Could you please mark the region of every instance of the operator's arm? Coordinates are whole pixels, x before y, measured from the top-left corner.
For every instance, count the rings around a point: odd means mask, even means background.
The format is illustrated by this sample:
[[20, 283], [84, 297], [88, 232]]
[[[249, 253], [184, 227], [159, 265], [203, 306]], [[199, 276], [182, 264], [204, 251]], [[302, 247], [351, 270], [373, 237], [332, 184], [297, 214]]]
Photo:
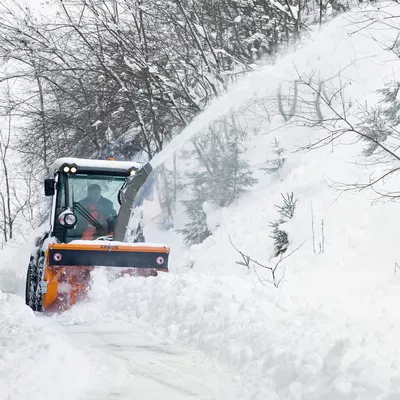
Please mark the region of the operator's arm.
[[109, 200], [105, 198], [103, 198], [102, 201], [102, 213], [105, 220], [106, 220], [110, 217], [113, 217], [117, 215], [117, 214], [114, 208], [113, 203]]
[[112, 233], [114, 230], [115, 222], [117, 214], [114, 208], [113, 204], [110, 200], [103, 198], [102, 201], [102, 212], [103, 221], [104, 221], [107, 228], [106, 228], [108, 233]]

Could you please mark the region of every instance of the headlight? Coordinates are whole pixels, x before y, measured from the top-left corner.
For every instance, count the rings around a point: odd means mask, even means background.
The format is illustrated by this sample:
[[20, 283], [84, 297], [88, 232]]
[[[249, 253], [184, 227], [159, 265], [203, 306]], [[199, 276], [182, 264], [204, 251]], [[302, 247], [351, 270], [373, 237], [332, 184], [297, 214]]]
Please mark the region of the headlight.
[[75, 225], [77, 221], [77, 217], [71, 212], [63, 212], [59, 217], [59, 221], [61, 225], [65, 226], [69, 229], [73, 228]]
[[132, 169], [130, 172], [131, 177], [132, 176], [136, 174], [136, 170]]
[[74, 166], [72, 166], [70, 170], [70, 172], [74, 174], [75, 173], [77, 172], [77, 168]]
[[67, 173], [70, 171], [70, 167], [69, 166], [65, 166], [63, 169], [64, 172]]
[[77, 221], [77, 217], [73, 214], [71, 213], [72, 214], [67, 214], [64, 219], [66, 227], [71, 226], [71, 227], [75, 225]]

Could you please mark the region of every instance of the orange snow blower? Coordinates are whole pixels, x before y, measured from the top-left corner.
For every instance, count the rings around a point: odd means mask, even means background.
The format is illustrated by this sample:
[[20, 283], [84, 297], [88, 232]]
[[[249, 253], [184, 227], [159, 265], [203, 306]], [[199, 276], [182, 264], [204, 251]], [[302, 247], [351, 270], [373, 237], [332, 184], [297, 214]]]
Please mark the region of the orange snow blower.
[[[31, 256], [26, 278], [26, 304], [35, 311], [57, 312], [66, 310], [86, 297], [91, 281], [91, 272], [96, 268], [103, 268], [111, 278], [127, 275], [148, 277], [155, 276], [160, 272], [168, 272], [168, 259], [170, 251], [168, 246], [145, 243], [141, 219], [133, 218], [136, 223], [134, 230], [128, 227], [134, 212], [134, 202], [139, 190], [145, 182], [151, 170], [151, 166], [125, 162], [76, 159], [58, 159], [54, 164], [54, 178], [45, 180], [45, 195], [53, 197], [50, 229], [37, 239], [35, 250]], [[126, 241], [129, 228], [131, 243]]]

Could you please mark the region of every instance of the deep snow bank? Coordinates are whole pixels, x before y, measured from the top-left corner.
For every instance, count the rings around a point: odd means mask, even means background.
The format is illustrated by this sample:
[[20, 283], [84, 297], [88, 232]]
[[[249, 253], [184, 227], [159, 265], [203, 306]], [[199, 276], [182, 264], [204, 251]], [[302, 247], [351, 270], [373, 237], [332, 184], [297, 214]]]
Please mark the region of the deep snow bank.
[[101, 380], [98, 373], [102, 366], [96, 366], [92, 364], [62, 338], [44, 329], [31, 310], [23, 304], [23, 300], [19, 297], [11, 294], [6, 294], [0, 291], [0, 399], [4, 400], [51, 399], [62, 399], [66, 400], [84, 398], [85, 392], [97, 388], [101, 392], [108, 382], [102, 376]]
[[33, 247], [33, 241], [16, 248], [12, 247], [8, 247], [0, 251], [1, 262], [0, 263], [0, 289], [4, 292], [16, 294], [20, 296], [24, 296], [26, 274], [29, 261], [29, 257]]
[[34, 248], [35, 239], [40, 236], [46, 229], [48, 225], [44, 225], [28, 233], [25, 244], [22, 245], [15, 241], [8, 242], [4, 248], [0, 250], [0, 290], [6, 293], [16, 294], [23, 297], [25, 296], [25, 282], [30, 256]]
[[240, 374], [237, 378], [243, 388], [243, 397], [247, 399], [375, 399], [388, 399], [400, 391], [400, 366], [397, 361], [400, 355], [400, 344], [397, 339], [400, 321], [397, 306], [400, 296], [400, 283], [391, 279], [379, 283], [360, 280], [360, 286], [353, 286], [339, 276], [315, 280], [326, 289], [330, 285], [334, 288], [323, 295], [318, 288], [311, 294], [312, 284], [301, 278], [295, 283], [284, 286], [278, 291], [271, 291], [251, 285], [249, 280], [232, 276], [217, 277], [193, 273], [178, 276], [164, 275], [154, 279], [132, 278], [126, 277], [108, 284], [102, 271], [97, 271], [94, 286], [88, 302], [80, 305], [59, 317], [64, 322], [73, 324], [120, 321], [125, 324], [148, 323], [168, 343], [177, 341], [200, 349], [235, 366]]

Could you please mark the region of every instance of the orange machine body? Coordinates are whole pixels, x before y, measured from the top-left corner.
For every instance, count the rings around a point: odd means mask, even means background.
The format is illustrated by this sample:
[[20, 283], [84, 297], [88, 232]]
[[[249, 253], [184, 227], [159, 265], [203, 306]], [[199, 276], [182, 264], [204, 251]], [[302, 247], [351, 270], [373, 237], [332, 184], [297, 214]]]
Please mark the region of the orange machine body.
[[91, 284], [91, 273], [95, 268], [103, 267], [109, 272], [109, 276], [115, 278], [126, 275], [147, 277], [152, 276], [157, 276], [159, 272], [168, 272], [168, 259], [170, 248], [166, 246], [139, 244], [127, 245], [104, 241], [104, 244], [93, 243], [81, 244], [49, 244], [45, 256], [45, 262], [43, 274], [43, 311], [52, 312], [58, 312], [66, 310], [76, 303], [85, 299]]

